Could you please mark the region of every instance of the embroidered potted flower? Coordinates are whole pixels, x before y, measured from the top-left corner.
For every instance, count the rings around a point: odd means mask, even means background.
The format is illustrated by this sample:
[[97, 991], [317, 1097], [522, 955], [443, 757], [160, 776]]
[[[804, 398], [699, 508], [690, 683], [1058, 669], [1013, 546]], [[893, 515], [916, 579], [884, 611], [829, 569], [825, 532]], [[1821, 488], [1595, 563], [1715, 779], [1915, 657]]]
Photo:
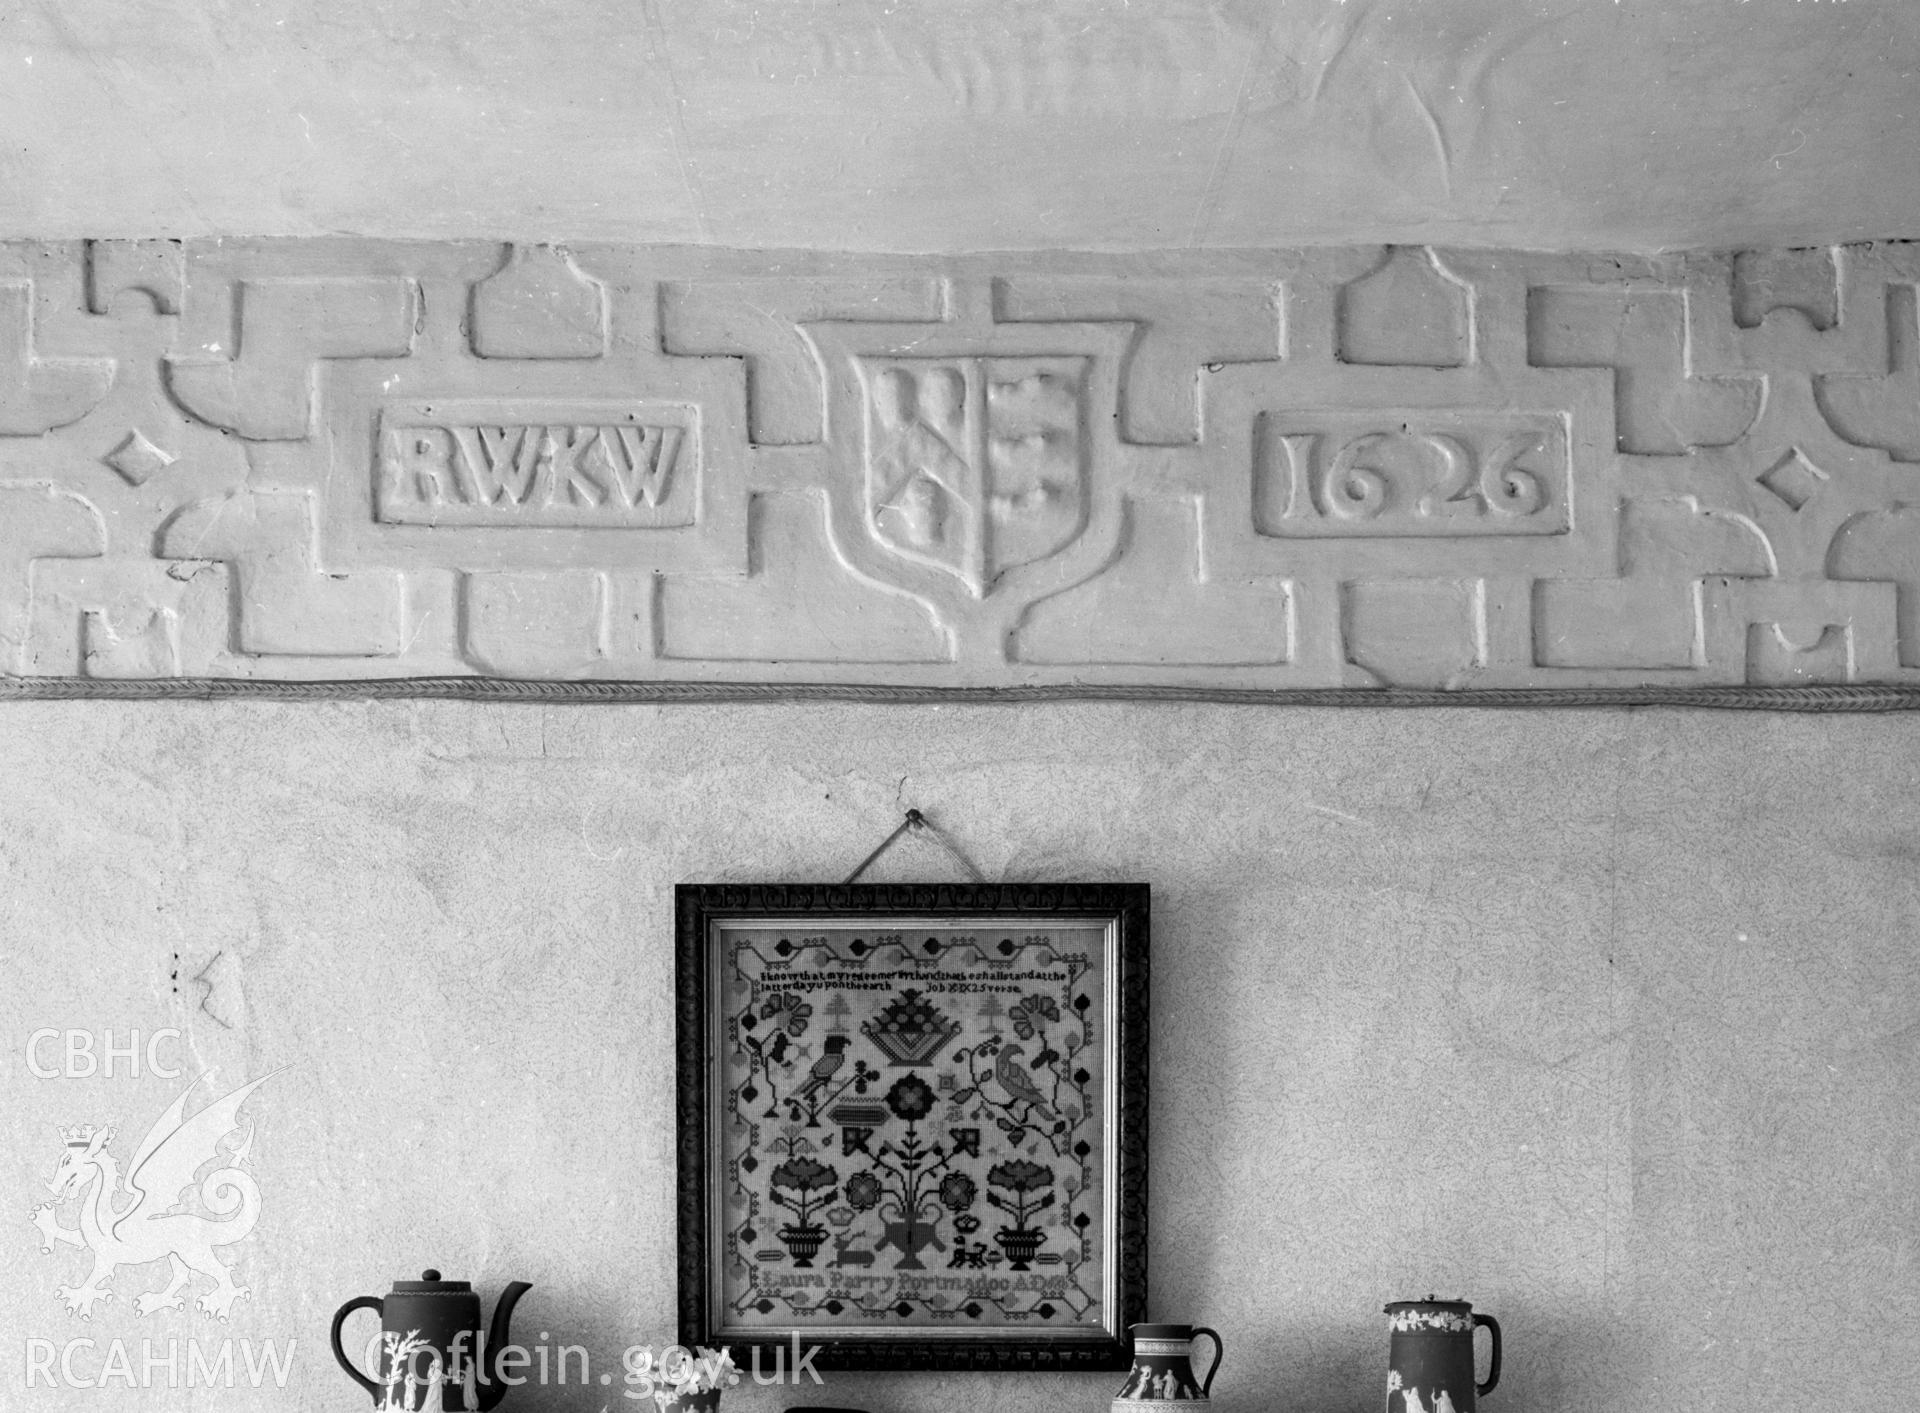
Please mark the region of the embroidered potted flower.
[[1046, 1237], [1045, 1231], [1029, 1225], [1030, 1219], [1055, 1204], [1054, 1175], [1050, 1167], [1024, 1159], [1016, 1159], [992, 1166], [987, 1177], [989, 1187], [1000, 1190], [987, 1193], [988, 1204], [1012, 1215], [1014, 1226], [999, 1228], [994, 1239], [1005, 1250], [1012, 1271], [1026, 1271]]
[[918, 1132], [917, 1124], [931, 1113], [938, 1099], [933, 1086], [916, 1074], [908, 1073], [893, 1083], [882, 1098], [886, 1111], [906, 1124], [906, 1135], [893, 1137], [872, 1154], [873, 1167], [848, 1176], [845, 1190], [846, 1202], [860, 1212], [878, 1209], [881, 1227], [878, 1246], [891, 1246], [903, 1254], [894, 1269], [908, 1271], [925, 1269], [919, 1254], [930, 1245], [945, 1249], [937, 1230], [944, 1217], [942, 1206], [960, 1197], [966, 1189], [950, 1185], [956, 1177], [971, 1190], [973, 1181], [949, 1171], [959, 1148], [930, 1142]]
[[794, 1220], [778, 1229], [778, 1235], [793, 1256], [796, 1268], [809, 1268], [827, 1236], [827, 1228], [814, 1220], [815, 1213], [839, 1197], [838, 1174], [832, 1167], [811, 1158], [795, 1158], [778, 1165], [769, 1177], [772, 1200], [794, 1213]]

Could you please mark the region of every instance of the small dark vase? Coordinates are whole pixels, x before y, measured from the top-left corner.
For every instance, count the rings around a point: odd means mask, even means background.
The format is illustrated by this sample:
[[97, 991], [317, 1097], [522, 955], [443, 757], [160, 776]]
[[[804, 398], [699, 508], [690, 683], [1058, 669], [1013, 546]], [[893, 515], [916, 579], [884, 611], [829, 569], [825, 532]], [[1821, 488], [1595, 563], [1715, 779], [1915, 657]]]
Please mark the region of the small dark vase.
[[1010, 1270], [1027, 1272], [1041, 1245], [1046, 1241], [1046, 1233], [1039, 1229], [1015, 1228], [1002, 1228], [996, 1233], [995, 1240], [1002, 1247], [1010, 1262]]
[[788, 1225], [780, 1228], [778, 1234], [794, 1259], [795, 1267], [809, 1268], [825, 1241], [828, 1234], [824, 1227], [809, 1225], [802, 1226]]
[[[1469, 1301], [1444, 1301], [1430, 1297], [1426, 1300], [1393, 1302], [1385, 1307], [1390, 1329], [1389, 1375], [1386, 1413], [1476, 1413], [1476, 1397], [1490, 1392], [1498, 1381], [1501, 1364], [1501, 1330], [1492, 1316], [1473, 1313]], [[1475, 1383], [1473, 1330], [1482, 1325], [1491, 1333], [1491, 1356], [1487, 1381]]]

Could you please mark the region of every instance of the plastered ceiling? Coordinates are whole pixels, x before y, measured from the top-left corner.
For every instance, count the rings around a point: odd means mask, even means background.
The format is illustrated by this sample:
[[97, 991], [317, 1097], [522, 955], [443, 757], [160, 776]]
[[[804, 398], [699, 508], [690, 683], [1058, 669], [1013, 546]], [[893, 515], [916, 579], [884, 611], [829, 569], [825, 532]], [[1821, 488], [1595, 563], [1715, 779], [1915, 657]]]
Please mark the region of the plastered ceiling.
[[1818, 244], [1920, 233], [1920, 8], [1903, 0], [1221, 0], [1077, 0], [1021, 5], [999, 0], [549, 0], [339, 0], [323, 5], [277, 0], [67, 0], [0, 9], [0, 236], [356, 234], [629, 241], [884, 251], [1227, 247], [1389, 241], [1543, 249], [1655, 249]]

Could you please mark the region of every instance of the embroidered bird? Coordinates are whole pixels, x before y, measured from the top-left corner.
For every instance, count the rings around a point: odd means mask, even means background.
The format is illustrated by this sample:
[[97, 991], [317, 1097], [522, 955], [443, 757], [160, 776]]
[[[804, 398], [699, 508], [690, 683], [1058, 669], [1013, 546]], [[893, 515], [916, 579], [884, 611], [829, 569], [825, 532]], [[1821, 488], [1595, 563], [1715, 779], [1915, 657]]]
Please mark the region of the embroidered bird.
[[833, 1076], [844, 1064], [846, 1049], [851, 1037], [844, 1035], [828, 1035], [823, 1042], [827, 1052], [813, 1062], [808, 1080], [792, 1096], [793, 1102], [801, 1102], [826, 1086]]
[[1013, 1098], [1015, 1102], [1027, 1102], [1038, 1113], [1051, 1121], [1055, 1116], [1049, 1104], [1030, 1078], [1015, 1062], [1025, 1054], [1021, 1046], [1015, 1045], [1004, 1048], [995, 1059], [995, 1074], [998, 1082]]

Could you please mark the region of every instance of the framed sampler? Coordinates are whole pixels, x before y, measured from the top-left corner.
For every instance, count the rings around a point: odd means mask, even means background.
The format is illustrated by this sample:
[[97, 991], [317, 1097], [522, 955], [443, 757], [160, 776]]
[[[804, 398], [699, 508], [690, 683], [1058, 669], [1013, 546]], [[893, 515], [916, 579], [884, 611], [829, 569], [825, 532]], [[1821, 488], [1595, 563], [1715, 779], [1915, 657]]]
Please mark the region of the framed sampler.
[[1062, 884], [683, 885], [676, 890], [680, 1341], [731, 1350], [742, 1369], [781, 1350], [813, 1349], [818, 1369], [1126, 1369], [1126, 1327], [1146, 1318], [1146, 1158], [1149, 888], [1143, 884]]

